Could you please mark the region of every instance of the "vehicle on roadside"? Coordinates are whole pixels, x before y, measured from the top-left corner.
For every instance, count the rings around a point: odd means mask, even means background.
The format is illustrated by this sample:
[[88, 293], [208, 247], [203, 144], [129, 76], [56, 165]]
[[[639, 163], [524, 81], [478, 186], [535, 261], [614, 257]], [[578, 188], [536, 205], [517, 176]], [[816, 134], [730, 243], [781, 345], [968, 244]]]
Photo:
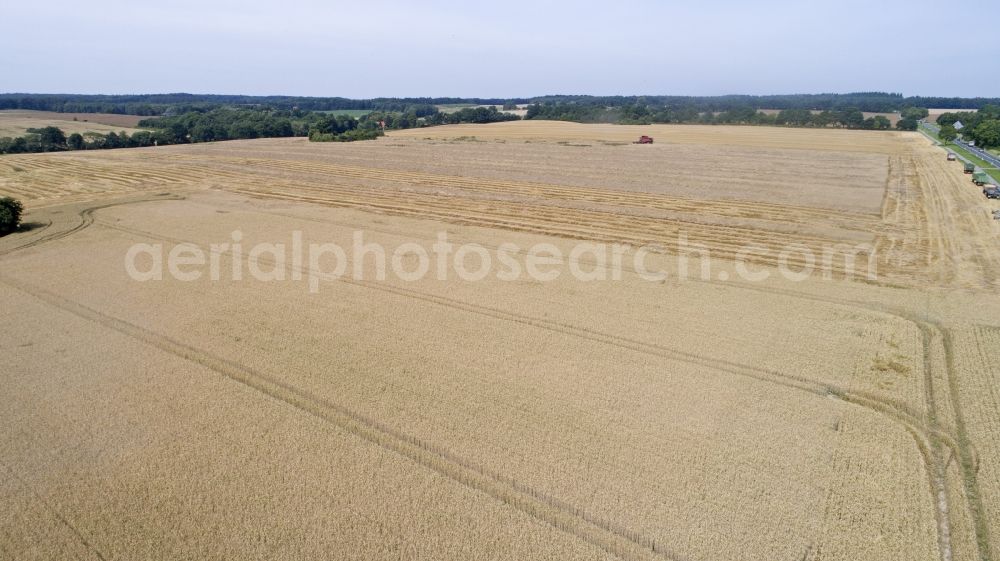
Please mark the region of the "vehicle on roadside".
[[989, 199], [1000, 199], [1000, 188], [994, 185], [991, 185], [983, 189], [983, 194]]
[[948, 161], [955, 161], [956, 159], [956, 155], [953, 153], [948, 153], [947, 158]]

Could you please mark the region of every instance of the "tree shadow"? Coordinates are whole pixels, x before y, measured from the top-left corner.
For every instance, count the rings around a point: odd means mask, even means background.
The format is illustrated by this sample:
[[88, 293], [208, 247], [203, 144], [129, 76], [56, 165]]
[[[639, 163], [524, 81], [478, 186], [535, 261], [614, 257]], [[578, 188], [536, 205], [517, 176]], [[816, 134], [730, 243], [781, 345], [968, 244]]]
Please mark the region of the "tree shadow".
[[27, 222], [20, 224], [16, 232], [27, 232], [38, 229], [48, 226], [48, 223], [40, 222]]
[[12, 231], [8, 232], [0, 232], [0, 237], [17, 233], [28, 232], [46, 227], [50, 224], [49, 223], [43, 222], [25, 222], [20, 224], [17, 228]]

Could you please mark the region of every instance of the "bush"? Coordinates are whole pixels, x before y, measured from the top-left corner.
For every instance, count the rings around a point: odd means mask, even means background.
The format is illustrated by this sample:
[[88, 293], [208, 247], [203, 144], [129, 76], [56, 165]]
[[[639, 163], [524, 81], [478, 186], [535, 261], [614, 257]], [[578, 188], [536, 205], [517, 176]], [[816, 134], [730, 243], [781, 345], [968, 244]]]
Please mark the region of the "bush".
[[309, 135], [309, 140], [313, 142], [347, 142], [363, 140], [374, 140], [383, 135], [380, 130], [353, 129], [338, 134], [334, 133], [324, 133], [317, 131], [311, 131]]
[[907, 131], [916, 131], [918, 127], [918, 123], [916, 119], [910, 118], [904, 118], [897, 122], [896, 127], [897, 129]]
[[23, 206], [20, 201], [14, 199], [9, 197], [4, 197], [0, 199], [0, 236], [8, 234], [17, 230], [20, 224], [21, 215], [23, 210]]
[[946, 142], [950, 142], [956, 139], [958, 135], [957, 130], [951, 125], [945, 125], [940, 128], [939, 135], [938, 135], [941, 140]]

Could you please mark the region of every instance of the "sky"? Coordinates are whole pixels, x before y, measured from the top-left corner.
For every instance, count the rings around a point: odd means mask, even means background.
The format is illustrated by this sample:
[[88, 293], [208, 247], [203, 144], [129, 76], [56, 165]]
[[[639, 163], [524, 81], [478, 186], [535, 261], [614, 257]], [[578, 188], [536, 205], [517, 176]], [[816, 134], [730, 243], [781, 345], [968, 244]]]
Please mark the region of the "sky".
[[125, 94], [181, 92], [196, 93], [370, 97], [527, 97], [550, 94], [667, 95], [771, 94], [882, 91], [931, 96], [1000, 97], [1000, 40], [995, 32], [979, 38], [969, 31], [1000, 19], [1000, 3], [995, 0], [942, 2], [885, 0], [823, 2], [772, 0], [745, 2], [725, 0], [595, 2], [591, 1], [473, 2], [430, 0], [420, 2], [287, 0], [276, 2], [150, 1], [118, 0], [92, 2], [53, 0], [43, 2], [9, 2], [2, 10], [5, 52], [0, 61], [0, 92]]

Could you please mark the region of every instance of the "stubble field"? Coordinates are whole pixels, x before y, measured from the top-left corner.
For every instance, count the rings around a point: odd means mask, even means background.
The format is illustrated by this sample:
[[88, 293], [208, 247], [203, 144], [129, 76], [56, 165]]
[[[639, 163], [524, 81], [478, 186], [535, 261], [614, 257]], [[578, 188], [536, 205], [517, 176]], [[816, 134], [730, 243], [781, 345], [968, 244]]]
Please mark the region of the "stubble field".
[[111, 132], [118, 133], [124, 131], [130, 134], [138, 131], [137, 126], [142, 117], [131, 115], [76, 113], [61, 113], [45, 111], [19, 110], [0, 110], [0, 137], [16, 137], [25, 135], [27, 130], [52, 126], [59, 128], [67, 135], [74, 133], [84, 134], [90, 132], [105, 134]]
[[[956, 166], [918, 135], [735, 127], [613, 127], [527, 122], [403, 131], [370, 143], [316, 144], [290, 139], [0, 158], [0, 192], [24, 199], [34, 229], [0, 239], [5, 394], [0, 403], [0, 495], [10, 507], [0, 517], [0, 551], [12, 558], [646, 559], [989, 560], [1000, 551], [1000, 451], [996, 423], [998, 232], [987, 203]], [[443, 231], [453, 243], [476, 243], [496, 260], [505, 245], [552, 244], [567, 256], [579, 241], [660, 247], [645, 261], [650, 269], [680, 271], [679, 237], [713, 257], [707, 277], [649, 281], [627, 260], [620, 280], [457, 278], [377, 279], [374, 258], [356, 263], [363, 274], [307, 287], [310, 262], [283, 264], [215, 251], [223, 269], [279, 268], [287, 280], [134, 281], [122, 264], [133, 244], [230, 243], [238, 230], [244, 247], [302, 239], [351, 247], [354, 233], [390, 249], [409, 242], [430, 246]], [[857, 278], [843, 261], [798, 283], [776, 274], [778, 265], [805, 267], [803, 251], [860, 244], [874, 248], [878, 278]], [[752, 269], [776, 273], [760, 283], [740, 279], [732, 260], [753, 244]], [[639, 133], [657, 138], [653, 146], [630, 145]], [[592, 272], [602, 265], [584, 256], [576, 264]]]

